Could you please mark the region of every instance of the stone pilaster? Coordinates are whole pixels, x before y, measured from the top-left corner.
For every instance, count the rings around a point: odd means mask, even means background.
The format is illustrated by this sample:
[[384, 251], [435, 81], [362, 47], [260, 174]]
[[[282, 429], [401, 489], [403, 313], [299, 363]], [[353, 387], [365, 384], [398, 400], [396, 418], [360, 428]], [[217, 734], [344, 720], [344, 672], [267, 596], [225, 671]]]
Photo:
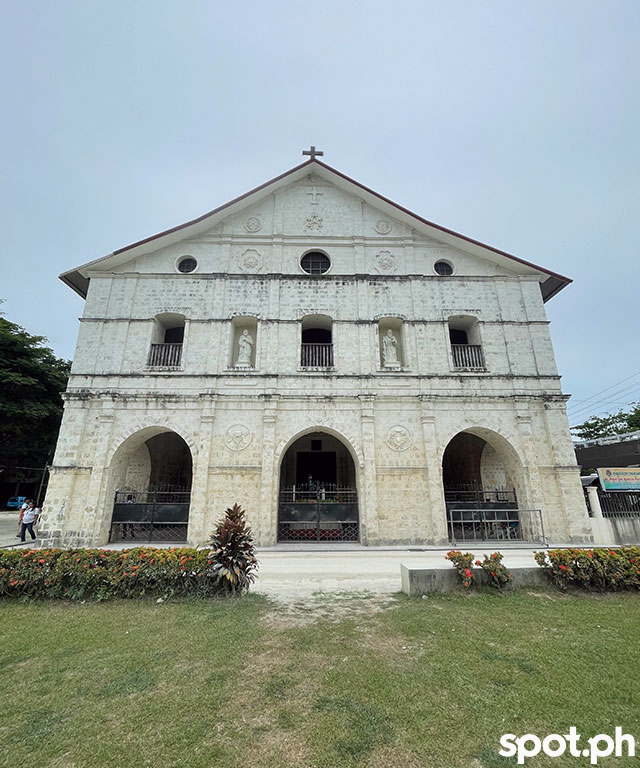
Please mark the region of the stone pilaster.
[[279, 398], [275, 396], [266, 401], [263, 414], [262, 461], [260, 497], [260, 510], [256, 512], [256, 518], [259, 522], [255, 529], [256, 541], [262, 546], [274, 546], [277, 540], [278, 500], [278, 469], [276, 465], [275, 448], [275, 442], [278, 402]]
[[200, 546], [208, 540], [211, 524], [211, 516], [209, 512], [208, 494], [209, 472], [216, 405], [216, 397], [208, 395], [201, 414], [197, 456], [194, 457], [189, 516], [188, 539], [189, 544], [193, 546]]
[[438, 443], [436, 431], [436, 420], [431, 405], [428, 401], [422, 400], [420, 417], [422, 428], [427, 475], [427, 496], [425, 500], [426, 514], [430, 515], [431, 525], [431, 531], [428, 539], [430, 543], [439, 544], [446, 544], [449, 540], [446, 518], [446, 508], [444, 500], [442, 481], [442, 468], [438, 456]]
[[375, 459], [375, 440], [374, 409], [375, 395], [360, 395], [361, 425], [361, 438], [363, 461], [363, 466], [356, 467], [360, 480], [358, 489], [359, 497], [360, 527], [360, 540], [362, 544], [374, 544], [378, 542], [379, 532], [377, 502], [377, 477]]

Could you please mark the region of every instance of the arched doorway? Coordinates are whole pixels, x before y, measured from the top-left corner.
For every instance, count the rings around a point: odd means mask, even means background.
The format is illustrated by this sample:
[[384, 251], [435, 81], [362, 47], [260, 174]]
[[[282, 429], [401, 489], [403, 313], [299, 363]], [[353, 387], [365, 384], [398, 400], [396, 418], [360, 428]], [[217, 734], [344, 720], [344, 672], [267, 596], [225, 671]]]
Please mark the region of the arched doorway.
[[448, 533], [452, 542], [503, 540], [522, 540], [530, 527], [528, 519], [524, 520], [518, 502], [525, 494], [522, 465], [516, 452], [509, 442], [496, 433], [486, 429], [474, 428], [456, 434], [449, 442], [444, 452], [442, 461], [444, 498], [446, 507]]
[[116, 451], [111, 461], [111, 481], [114, 495], [109, 541], [135, 542], [142, 544], [150, 542], [182, 542], [187, 540], [187, 534], [192, 478], [192, 458], [190, 450], [185, 441], [176, 433], [159, 427], [150, 427], [130, 436]]
[[341, 541], [357, 542], [359, 538], [359, 518], [355, 464], [348, 448], [337, 437], [320, 431], [304, 435], [291, 444], [281, 460], [278, 513], [278, 542]]

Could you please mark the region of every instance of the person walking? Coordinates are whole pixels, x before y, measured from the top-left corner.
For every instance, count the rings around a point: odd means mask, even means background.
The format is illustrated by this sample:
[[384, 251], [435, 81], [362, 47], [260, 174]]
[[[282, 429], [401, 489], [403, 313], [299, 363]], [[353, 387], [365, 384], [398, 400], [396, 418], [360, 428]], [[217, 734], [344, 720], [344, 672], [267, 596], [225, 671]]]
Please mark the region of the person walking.
[[23, 517], [24, 513], [29, 506], [29, 505], [32, 500], [27, 497], [21, 506], [19, 512], [18, 533], [16, 534], [16, 538], [21, 538], [22, 524]]
[[21, 527], [21, 542], [25, 542], [25, 536], [28, 530], [33, 540], [37, 539], [33, 528], [37, 523], [40, 511], [35, 505], [34, 501], [30, 500], [28, 508], [24, 512], [22, 516]]

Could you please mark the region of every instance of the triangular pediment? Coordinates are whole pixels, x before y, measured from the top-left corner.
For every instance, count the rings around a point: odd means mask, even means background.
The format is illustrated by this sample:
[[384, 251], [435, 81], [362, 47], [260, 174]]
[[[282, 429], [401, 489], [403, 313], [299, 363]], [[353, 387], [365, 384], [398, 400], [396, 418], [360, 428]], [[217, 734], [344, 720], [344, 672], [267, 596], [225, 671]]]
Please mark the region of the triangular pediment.
[[[61, 279], [84, 297], [91, 274], [108, 273], [172, 271], [182, 254], [191, 254], [196, 258], [208, 248], [207, 271], [287, 271], [286, 263], [265, 263], [265, 246], [295, 241], [301, 246], [328, 243], [338, 248], [345, 244], [362, 251], [356, 270], [375, 273], [431, 274], [435, 260], [454, 261], [457, 274], [534, 276], [541, 284], [544, 298], [548, 298], [567, 284], [569, 279], [425, 220], [317, 160], [311, 160], [190, 222], [133, 244], [61, 275]], [[227, 243], [232, 252], [227, 259], [223, 248], [211, 256], [211, 244]]]

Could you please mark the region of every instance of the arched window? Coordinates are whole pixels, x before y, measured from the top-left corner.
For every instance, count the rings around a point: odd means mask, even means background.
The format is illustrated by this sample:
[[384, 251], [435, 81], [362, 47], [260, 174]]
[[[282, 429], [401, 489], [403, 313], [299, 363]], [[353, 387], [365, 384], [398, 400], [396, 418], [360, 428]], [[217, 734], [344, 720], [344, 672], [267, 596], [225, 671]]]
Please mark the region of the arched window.
[[324, 315], [309, 315], [302, 319], [301, 348], [301, 366], [305, 368], [332, 368], [334, 364], [334, 358], [332, 332], [332, 319]]
[[472, 316], [459, 315], [448, 317], [448, 327], [452, 358], [453, 368], [464, 370], [485, 370], [484, 357], [481, 344], [478, 319]]
[[167, 313], [156, 315], [147, 366], [155, 368], [179, 368], [182, 360], [182, 349], [184, 341], [185, 325], [185, 318], [181, 315]]

